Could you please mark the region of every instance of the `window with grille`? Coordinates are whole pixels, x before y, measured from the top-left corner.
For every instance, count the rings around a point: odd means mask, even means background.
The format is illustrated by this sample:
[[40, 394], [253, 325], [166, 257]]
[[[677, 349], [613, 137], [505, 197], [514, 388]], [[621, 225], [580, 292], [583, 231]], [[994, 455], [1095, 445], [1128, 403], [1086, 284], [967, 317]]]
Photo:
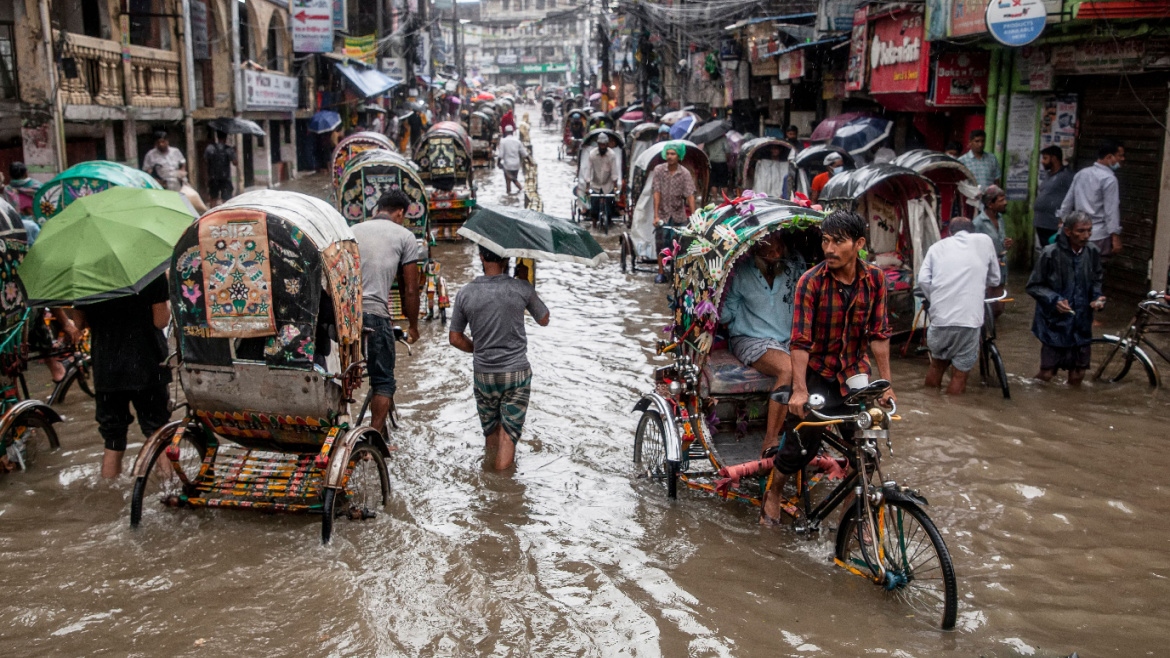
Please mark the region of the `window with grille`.
[[17, 74], [15, 54], [14, 29], [13, 23], [0, 23], [0, 99], [17, 99]]

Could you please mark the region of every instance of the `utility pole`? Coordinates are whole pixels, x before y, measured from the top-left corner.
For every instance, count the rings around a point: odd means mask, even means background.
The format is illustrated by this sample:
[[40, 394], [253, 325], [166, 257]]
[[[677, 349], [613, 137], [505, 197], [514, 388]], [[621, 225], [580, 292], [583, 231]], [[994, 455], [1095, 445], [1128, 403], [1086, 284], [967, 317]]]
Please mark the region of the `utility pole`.
[[611, 91], [610, 54], [610, 45], [604, 22], [604, 4], [603, 11], [599, 16], [597, 22], [598, 37], [600, 41], [601, 66], [602, 78], [602, 111], [608, 111]]
[[453, 49], [453, 63], [456, 71], [457, 79], [456, 89], [458, 94], [462, 86], [464, 77], [459, 42], [459, 31], [460, 27], [458, 13], [458, 0], [452, 0], [452, 18], [451, 22]]

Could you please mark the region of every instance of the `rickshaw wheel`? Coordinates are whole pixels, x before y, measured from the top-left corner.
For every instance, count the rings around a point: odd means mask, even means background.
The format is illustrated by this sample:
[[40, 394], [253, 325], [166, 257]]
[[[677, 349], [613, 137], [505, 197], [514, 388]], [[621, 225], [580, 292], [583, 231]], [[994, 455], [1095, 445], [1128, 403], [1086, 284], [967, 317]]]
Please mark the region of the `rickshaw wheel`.
[[58, 437], [52, 425], [43, 418], [33, 413], [26, 413], [10, 426], [0, 444], [6, 450], [18, 440], [22, 441], [21, 454], [25, 468], [34, 464], [41, 454], [58, 449], [60, 446]]
[[389, 499], [390, 488], [387, 469], [384, 456], [368, 442], [359, 441], [351, 453], [341, 489], [327, 488], [323, 495], [322, 520], [322, 544], [328, 544], [331, 540], [335, 519], [342, 516], [355, 520], [375, 519], [379, 512], [383, 511]]
[[[154, 445], [149, 455], [145, 474], [135, 479], [131, 501], [130, 522], [131, 528], [137, 528], [141, 521], [145, 501], [149, 498], [154, 498], [160, 503], [170, 506], [178, 506], [180, 495], [194, 493], [179, 478], [164, 453], [172, 444], [173, 432]], [[193, 437], [192, 432], [188, 431], [184, 433], [179, 443], [179, 466], [189, 479], [194, 479], [199, 473], [206, 451], [202, 441]], [[165, 464], [159, 465], [160, 457], [164, 460]]]
[[663, 421], [656, 410], [648, 410], [643, 413], [635, 435], [634, 452], [634, 460], [640, 474], [645, 474], [649, 479], [665, 481], [668, 497], [676, 499], [679, 464], [666, 460], [666, 438]]

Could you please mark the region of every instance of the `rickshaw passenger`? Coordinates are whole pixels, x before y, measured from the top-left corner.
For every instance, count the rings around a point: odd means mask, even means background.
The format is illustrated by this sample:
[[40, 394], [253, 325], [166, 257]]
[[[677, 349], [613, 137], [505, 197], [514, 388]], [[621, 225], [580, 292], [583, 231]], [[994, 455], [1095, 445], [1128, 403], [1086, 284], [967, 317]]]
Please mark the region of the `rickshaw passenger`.
[[[772, 390], [791, 385], [792, 371], [789, 350], [792, 327], [793, 305], [796, 285], [805, 268], [799, 254], [788, 254], [780, 233], [773, 233], [752, 249], [752, 258], [740, 263], [734, 270], [720, 319], [728, 326], [731, 352], [741, 363], [775, 379]], [[762, 452], [777, 444], [780, 430], [786, 415], [786, 406], [770, 400]]]
[[573, 139], [580, 140], [584, 138], [585, 134], [585, 124], [578, 114], [572, 118], [570, 122], [570, 134]]
[[786, 183], [789, 169], [788, 163], [783, 161], [782, 146], [774, 145], [770, 147], [768, 157], [756, 161], [751, 190], [762, 193], [774, 198], [785, 198], [788, 191]]
[[363, 327], [369, 331], [366, 349], [366, 360], [373, 397], [371, 401], [371, 426], [382, 432], [396, 392], [396, 381], [394, 376], [396, 343], [389, 307], [390, 295], [396, 279], [401, 271], [400, 292], [403, 310], [408, 322], [408, 342], [418, 341], [419, 288], [418, 245], [414, 234], [402, 225], [412, 200], [401, 190], [394, 189], [383, 194], [378, 203], [378, 209], [373, 218], [352, 227], [358, 244], [362, 278]]
[[[887, 381], [891, 380], [889, 357], [890, 331], [887, 316], [887, 287], [882, 270], [859, 259], [858, 252], [866, 246], [867, 221], [857, 213], [839, 210], [827, 215], [821, 226], [824, 260], [801, 276], [796, 288], [791, 347], [793, 391], [788, 404], [789, 413], [804, 419], [810, 392], [824, 394], [826, 402], [823, 412], [832, 416], [848, 412], [843, 407], [844, 399], [850, 390], [847, 380], [858, 375], [869, 376], [871, 369], [868, 353], [872, 350], [879, 376]], [[781, 489], [788, 475], [799, 471], [818, 455], [821, 443], [821, 430], [813, 429], [798, 434], [789, 433], [773, 464], [781, 474]], [[781, 501], [765, 494], [762, 522], [773, 523], [780, 513]], [[845, 439], [851, 439], [856, 424], [844, 423], [837, 426]], [[895, 398], [891, 387], [880, 400], [884, 405]]]

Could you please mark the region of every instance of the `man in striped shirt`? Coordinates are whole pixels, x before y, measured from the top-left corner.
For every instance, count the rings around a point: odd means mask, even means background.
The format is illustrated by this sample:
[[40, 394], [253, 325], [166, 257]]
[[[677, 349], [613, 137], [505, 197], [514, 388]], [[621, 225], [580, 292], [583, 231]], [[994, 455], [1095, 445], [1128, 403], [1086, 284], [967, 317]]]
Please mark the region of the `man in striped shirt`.
[[997, 157], [992, 153], [985, 152], [986, 134], [984, 130], [977, 129], [970, 132], [969, 150], [957, 159], [974, 174], [977, 183], [981, 189], [986, 189], [991, 186], [998, 184], [1001, 176], [1000, 167]]

